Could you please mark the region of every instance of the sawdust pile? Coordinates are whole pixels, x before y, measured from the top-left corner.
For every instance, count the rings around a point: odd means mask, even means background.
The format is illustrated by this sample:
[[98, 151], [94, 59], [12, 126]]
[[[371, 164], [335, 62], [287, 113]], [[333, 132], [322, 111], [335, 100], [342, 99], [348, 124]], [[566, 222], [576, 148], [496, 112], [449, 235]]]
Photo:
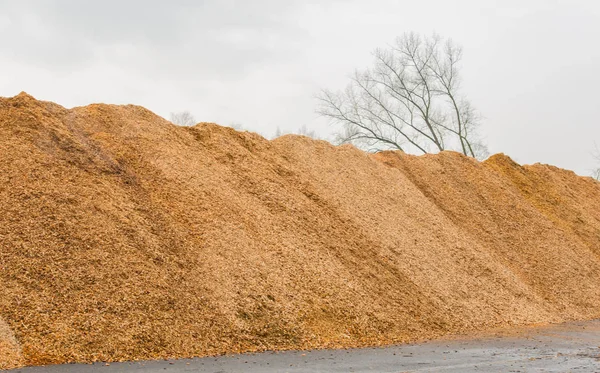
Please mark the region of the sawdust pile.
[[600, 318], [600, 183], [551, 166], [520, 166], [501, 154], [481, 163], [454, 153], [417, 157], [391, 152], [369, 155], [349, 146], [340, 147], [298, 136], [285, 136], [273, 141], [208, 123], [189, 128], [175, 126], [139, 106], [92, 105], [71, 110], [21, 94], [0, 101], [0, 315], [8, 325], [0, 324], [0, 367], [71, 362], [106, 361], [184, 357], [256, 350], [376, 345], [424, 339], [506, 325]]

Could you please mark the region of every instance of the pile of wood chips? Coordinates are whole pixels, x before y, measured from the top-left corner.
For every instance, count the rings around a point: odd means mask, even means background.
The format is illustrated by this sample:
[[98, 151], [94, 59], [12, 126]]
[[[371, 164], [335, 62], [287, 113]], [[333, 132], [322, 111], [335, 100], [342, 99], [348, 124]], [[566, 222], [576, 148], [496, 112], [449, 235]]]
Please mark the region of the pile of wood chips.
[[520, 166], [502, 154], [481, 162], [450, 152], [417, 157], [395, 152], [368, 154], [349, 146], [335, 147], [326, 142], [290, 135], [269, 141], [257, 135], [203, 122], [193, 127], [178, 127], [138, 106], [91, 105], [70, 110], [23, 94], [0, 101], [0, 319], [0, 368], [58, 363], [176, 358], [251, 351], [385, 345], [506, 326], [599, 318], [600, 310], [600, 182], [546, 165]]

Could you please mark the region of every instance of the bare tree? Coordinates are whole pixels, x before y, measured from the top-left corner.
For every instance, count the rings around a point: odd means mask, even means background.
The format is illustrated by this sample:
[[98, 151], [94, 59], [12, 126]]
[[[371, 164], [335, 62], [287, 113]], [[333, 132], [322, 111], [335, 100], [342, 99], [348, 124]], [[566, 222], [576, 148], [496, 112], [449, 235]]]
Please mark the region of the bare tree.
[[[310, 129], [304, 124], [295, 132], [293, 133], [300, 135], [308, 137], [315, 139], [319, 139], [319, 137], [316, 131]], [[286, 131], [282, 131], [279, 125], [276, 129], [276, 130], [275, 134], [273, 138], [277, 138], [289, 133], [291, 133]]]
[[232, 122], [228, 127], [235, 129], [237, 131], [244, 131], [244, 127], [241, 123], [237, 122]]
[[318, 139], [318, 137], [317, 133], [313, 130], [309, 129], [305, 124], [298, 129], [297, 134], [315, 139]]
[[277, 138], [282, 136], [284, 134], [280, 127], [278, 126], [277, 125], [276, 131], [273, 138]]
[[177, 125], [182, 126], [192, 126], [196, 124], [197, 123], [193, 115], [188, 111], [181, 111], [183, 112], [172, 113], [170, 114], [170, 118], [171, 122]]
[[356, 71], [344, 91], [334, 92], [324, 89], [318, 97], [319, 101], [318, 113], [344, 126], [338, 134], [338, 142], [351, 142], [370, 151], [393, 149], [412, 152], [428, 153], [450, 149], [457, 150], [468, 156], [487, 157], [487, 148], [480, 140], [477, 133], [480, 117], [468, 100], [460, 92], [460, 81], [459, 69], [463, 50], [451, 40], [444, 40], [436, 35], [424, 38], [413, 32], [398, 38], [395, 44], [388, 49], [377, 49], [374, 53], [374, 66], [363, 71]]

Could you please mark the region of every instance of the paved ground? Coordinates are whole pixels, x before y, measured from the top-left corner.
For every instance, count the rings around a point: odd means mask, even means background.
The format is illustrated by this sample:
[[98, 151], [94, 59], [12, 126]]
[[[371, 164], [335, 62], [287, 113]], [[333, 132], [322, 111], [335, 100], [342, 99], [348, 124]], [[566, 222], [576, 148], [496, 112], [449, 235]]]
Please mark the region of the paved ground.
[[371, 373], [430, 372], [587, 372], [600, 372], [600, 320], [516, 331], [494, 336], [448, 340], [415, 345], [347, 350], [332, 350], [251, 354], [211, 358], [155, 362], [82, 365], [69, 365], [18, 369], [9, 373], [136, 373], [140, 372], [163, 373], [203, 372], [218, 373], [259, 372], [263, 373], [286, 372], [294, 373], [305, 372], [367, 372]]

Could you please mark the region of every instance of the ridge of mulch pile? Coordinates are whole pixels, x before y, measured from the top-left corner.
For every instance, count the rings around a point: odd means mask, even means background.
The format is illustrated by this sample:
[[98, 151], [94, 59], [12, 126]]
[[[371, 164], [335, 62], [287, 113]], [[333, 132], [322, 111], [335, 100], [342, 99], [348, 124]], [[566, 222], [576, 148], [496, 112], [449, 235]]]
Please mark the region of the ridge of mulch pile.
[[416, 157], [397, 152], [368, 154], [349, 146], [340, 147], [298, 136], [285, 136], [269, 142], [258, 135], [202, 122], [194, 127], [178, 127], [141, 107], [97, 104], [69, 110], [24, 94], [0, 100], [0, 369], [57, 363], [176, 358], [251, 351], [385, 345], [506, 326], [599, 318], [600, 310], [600, 183], [548, 165], [520, 166], [502, 154], [482, 162], [451, 152]]

